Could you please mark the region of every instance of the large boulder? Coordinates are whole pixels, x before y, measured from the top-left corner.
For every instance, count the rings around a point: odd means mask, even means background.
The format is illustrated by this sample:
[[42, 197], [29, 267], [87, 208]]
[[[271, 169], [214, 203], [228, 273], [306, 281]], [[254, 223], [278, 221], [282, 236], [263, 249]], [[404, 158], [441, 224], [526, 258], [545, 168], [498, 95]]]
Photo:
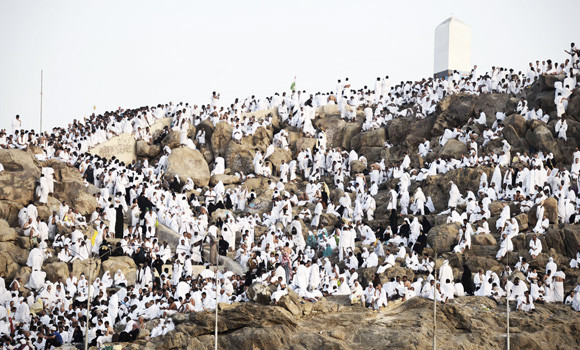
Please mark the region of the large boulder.
[[43, 269], [46, 273], [46, 280], [53, 282], [57, 282], [60, 277], [63, 283], [64, 283], [69, 276], [69, 271], [68, 266], [65, 262], [58, 261], [43, 265]]
[[236, 184], [240, 182], [240, 177], [236, 175], [232, 175], [221, 174], [217, 175], [212, 175], [210, 178], [210, 182], [208, 183], [212, 186], [214, 186], [221, 181], [224, 185]]
[[495, 237], [491, 234], [480, 234], [478, 235], [473, 235], [472, 238], [473, 244], [478, 245], [488, 245], [495, 246], [497, 245], [497, 241]]
[[159, 145], [155, 145], [149, 144], [146, 142], [142, 140], [138, 140], [136, 144], [136, 153], [138, 157], [153, 158], [157, 157], [161, 152], [161, 148]]
[[580, 122], [580, 89], [576, 89], [573, 93], [569, 98], [568, 107], [566, 113], [573, 119]]
[[385, 143], [386, 139], [386, 129], [380, 128], [375, 130], [359, 133], [353, 137], [352, 136], [351, 143], [351, 148], [358, 151], [363, 147], [383, 147]]
[[168, 158], [168, 166], [164, 176], [170, 182], [177, 174], [182, 181], [186, 181], [187, 178], [191, 178], [197, 187], [207, 186], [209, 184], [210, 176], [209, 166], [203, 156], [198, 150], [194, 150], [188, 147], [179, 147], [181, 148], [174, 149]]
[[40, 215], [42, 214], [43, 218], [48, 218], [46, 214], [51, 215], [53, 210], [57, 210], [61, 202], [65, 202], [73, 208], [77, 210], [83, 215], [88, 215], [92, 213], [98, 205], [96, 200], [93, 195], [92, 189], [84, 184], [82, 176], [78, 169], [67, 164], [59, 160], [52, 159], [41, 163], [43, 167], [51, 167], [54, 171], [54, 192], [52, 195], [55, 199], [49, 197], [46, 207], [42, 206], [38, 209]]
[[89, 151], [91, 154], [95, 154], [107, 159], [111, 159], [114, 157], [126, 164], [130, 164], [137, 159], [136, 150], [136, 140], [132, 133], [124, 133], [117, 136], [113, 137], [102, 143], [96, 146]]
[[161, 148], [169, 147], [170, 149], [174, 149], [180, 147], [181, 145], [181, 135], [180, 131], [174, 130], [168, 133], [161, 141]]
[[0, 200], [0, 217], [6, 220], [10, 226], [14, 227], [18, 225], [18, 214], [20, 210], [24, 205], [18, 202], [9, 200]]
[[503, 122], [504, 126], [512, 126], [515, 131], [522, 137], [525, 136], [527, 129], [527, 124], [525, 119], [522, 115], [518, 114], [513, 114], [509, 116]]
[[[452, 170], [443, 175], [429, 176], [421, 186], [426, 196], [430, 196], [432, 199], [436, 210], [444, 210], [447, 206], [449, 198], [449, 192], [451, 186], [449, 182], [452, 181], [457, 185], [461, 193], [464, 194], [468, 191], [472, 191], [476, 194], [479, 189], [479, 183], [481, 175], [479, 173], [479, 169], [488, 175], [488, 179], [490, 179], [493, 171], [492, 168], [486, 167], [480, 167], [476, 169], [472, 168], [464, 168]], [[410, 193], [414, 193], [415, 189], [411, 189]]]
[[443, 158], [452, 158], [459, 159], [463, 155], [467, 155], [469, 152], [467, 145], [460, 141], [455, 139], [448, 140], [438, 154]]
[[[233, 127], [229, 124], [225, 122], [219, 122], [215, 127], [212, 134], [210, 139], [211, 143], [211, 146], [214, 156], [224, 156], [226, 149], [232, 138]], [[207, 134], [206, 137], [207, 140]]]
[[60, 202], [65, 202], [78, 211], [81, 215], [88, 215], [94, 212], [98, 205], [98, 204], [94, 196], [90, 194], [88, 189], [82, 181], [77, 179], [70, 180], [66, 179], [59, 182], [55, 182], [54, 187], [54, 195]]
[[252, 141], [252, 145], [261, 147], [265, 149], [267, 147], [272, 143], [273, 135], [273, 131], [264, 127], [258, 127], [254, 133], [251, 137]]
[[544, 208], [544, 213], [552, 225], [558, 223], [558, 203], [556, 199], [554, 198], [547, 198], [544, 202], [543, 204]]
[[246, 294], [251, 301], [261, 304], [266, 305], [271, 305], [271, 298], [272, 292], [269, 287], [262, 284], [258, 282], [254, 283], [247, 289]]
[[351, 173], [354, 174], [362, 173], [367, 168], [365, 164], [362, 162], [358, 160], [353, 160], [355, 161], [350, 162]]
[[73, 261], [72, 266], [72, 275], [78, 278], [83, 273], [88, 281], [90, 273], [90, 278], [93, 282], [95, 278], [100, 276], [100, 272], [101, 262], [99, 259], [93, 259], [81, 260], [83, 261], [77, 259]]
[[424, 141], [424, 139], [430, 139], [435, 121], [435, 117], [430, 117], [423, 119], [395, 118], [387, 123], [388, 141], [394, 145], [401, 145], [405, 143], [410, 147], [415, 147]]
[[128, 285], [132, 285], [136, 282], [137, 276], [137, 267], [133, 259], [127, 256], [117, 256], [111, 257], [101, 263], [101, 275], [108, 271], [110, 272], [111, 276], [114, 276], [117, 271], [121, 270], [127, 280]]
[[15, 229], [11, 228], [6, 220], [0, 219], [0, 242], [14, 242], [18, 239], [18, 235], [15, 230]]
[[[26, 251], [19, 248], [12, 243], [4, 242], [0, 242], [0, 276], [4, 278], [6, 282], [13, 279], [16, 275], [21, 267], [19, 263], [25, 264], [28, 254]], [[18, 261], [20, 257], [21, 261]]]
[[445, 224], [431, 228], [428, 234], [428, 242], [431, 247], [436, 248], [438, 254], [451, 251], [457, 243], [459, 230], [462, 226], [458, 223], [448, 223], [450, 224]]
[[271, 163], [278, 172], [283, 160], [287, 165], [292, 159], [292, 154], [290, 150], [288, 149], [275, 148], [274, 152], [268, 157], [267, 161], [271, 162]]
[[255, 154], [255, 150], [253, 146], [239, 144], [235, 142], [230, 142], [225, 152], [224, 158], [225, 158], [226, 167], [230, 169], [232, 173], [239, 172], [246, 174], [252, 173], [254, 172], [253, 161]]
[[528, 224], [528, 215], [524, 213], [516, 216], [515, 217], [516, 220], [518, 224], [519, 228], [520, 231], [523, 232], [528, 229], [529, 225]]
[[474, 108], [474, 113], [479, 117], [479, 110], [483, 111], [486, 115], [487, 121], [487, 125], [491, 126], [495, 120], [495, 116], [496, 112], [501, 111], [507, 106], [510, 99], [510, 95], [506, 94], [490, 93], [492, 94], [482, 94], [477, 97], [476, 102]]
[[527, 131], [525, 137], [529, 144], [533, 147], [540, 151], [549, 153], [553, 153], [555, 162], [563, 161], [563, 157], [561, 151], [550, 130], [544, 125], [537, 125], [533, 131], [530, 129]]
[[445, 129], [452, 129], [458, 126], [464, 126], [473, 114], [477, 97], [470, 94], [452, 94], [447, 96], [437, 105], [437, 110], [438, 114], [433, 125], [432, 136], [438, 136], [443, 134]]
[[40, 169], [36, 160], [31, 153], [16, 149], [0, 149], [0, 162], [4, 167], [4, 171], [0, 172], [0, 200], [9, 200], [23, 205], [27, 205], [35, 200], [35, 189], [40, 176]]
[[554, 249], [558, 253], [571, 258], [576, 256], [576, 252], [580, 247], [580, 225], [570, 225], [572, 226], [567, 226], [562, 229], [552, 230], [548, 230], [544, 237], [548, 247], [544, 247], [544, 251], [549, 247]]

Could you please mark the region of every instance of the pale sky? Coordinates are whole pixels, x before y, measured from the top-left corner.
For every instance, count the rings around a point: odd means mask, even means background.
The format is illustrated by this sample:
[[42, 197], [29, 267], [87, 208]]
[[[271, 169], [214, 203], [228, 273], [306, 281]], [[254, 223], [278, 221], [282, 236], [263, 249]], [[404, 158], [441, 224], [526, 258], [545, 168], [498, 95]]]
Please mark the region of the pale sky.
[[354, 87], [373, 86], [376, 77], [389, 75], [394, 82], [432, 76], [434, 28], [452, 15], [472, 27], [472, 64], [477, 64], [483, 73], [493, 65], [524, 70], [531, 60], [551, 58], [561, 63], [571, 42], [580, 42], [577, 16], [580, 12], [580, 1], [356, 1], [173, 1], [46, 1], [0, 0], [0, 128], [8, 128], [15, 115], [20, 114], [25, 129], [39, 128], [40, 70], [44, 70], [43, 129], [65, 125], [74, 119], [90, 115], [95, 105], [97, 114], [120, 107], [131, 108], [170, 102], [208, 103], [212, 91], [221, 92], [223, 103], [251, 95], [268, 96], [276, 92], [288, 91], [293, 78], [297, 75], [297, 88], [313, 92], [334, 90], [338, 78], [349, 77]]

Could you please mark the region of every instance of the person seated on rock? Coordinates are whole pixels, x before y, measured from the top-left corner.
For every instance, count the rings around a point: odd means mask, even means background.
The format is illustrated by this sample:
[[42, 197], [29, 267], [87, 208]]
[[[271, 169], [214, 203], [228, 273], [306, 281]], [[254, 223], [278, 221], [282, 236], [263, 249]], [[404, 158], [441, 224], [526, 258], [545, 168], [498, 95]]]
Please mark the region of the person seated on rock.
[[534, 233], [543, 234], [545, 233], [549, 226], [549, 220], [546, 215], [543, 215], [543, 219], [538, 221], [533, 230]]
[[532, 259], [534, 259], [541, 253], [542, 249], [542, 245], [541, 241], [537, 239], [537, 235], [535, 233], [529, 243], [530, 250], [529, 248], [529, 254], [531, 255]]
[[524, 291], [523, 295], [518, 296], [517, 301], [517, 309], [526, 312], [530, 312], [534, 310], [535, 308], [533, 303], [533, 299], [528, 291]]

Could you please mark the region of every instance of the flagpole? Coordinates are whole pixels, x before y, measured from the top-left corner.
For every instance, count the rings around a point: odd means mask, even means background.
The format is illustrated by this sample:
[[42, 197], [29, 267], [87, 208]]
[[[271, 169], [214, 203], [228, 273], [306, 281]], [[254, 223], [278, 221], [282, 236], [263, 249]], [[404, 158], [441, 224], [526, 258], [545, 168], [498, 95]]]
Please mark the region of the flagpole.
[[43, 95], [43, 70], [41, 70], [41, 81], [40, 98], [40, 129], [39, 133], [42, 133], [42, 113]]
[[219, 242], [218, 244], [216, 258], [215, 278], [216, 286], [216, 295], [215, 316], [215, 340], [214, 347], [215, 345], [215, 350], [218, 350], [218, 311], [219, 281], [218, 277], [219, 255]]
[[[509, 320], [510, 312], [509, 302], [510, 292], [507, 282], [509, 282], [509, 273], [507, 279], [506, 284], [506, 288], [506, 299], [507, 319], [506, 321], [507, 325], [506, 336], [507, 340], [506, 346], [507, 350], [511, 349], [510, 348], [510, 324]], [[507, 255], [507, 262], [506, 267], [507, 265], [507, 271], [509, 271], [509, 257], [510, 253], [508, 250]]]
[[437, 299], [436, 297], [437, 289], [436, 291], [437, 283], [437, 237], [435, 237], [434, 242], [433, 251], [434, 249], [434, 277], [435, 281], [433, 291], [433, 343], [433, 347], [432, 345], [433, 350], [436, 350], [437, 346], [436, 339], [437, 324], [436, 319], [436, 313], [437, 307], [436, 303]]

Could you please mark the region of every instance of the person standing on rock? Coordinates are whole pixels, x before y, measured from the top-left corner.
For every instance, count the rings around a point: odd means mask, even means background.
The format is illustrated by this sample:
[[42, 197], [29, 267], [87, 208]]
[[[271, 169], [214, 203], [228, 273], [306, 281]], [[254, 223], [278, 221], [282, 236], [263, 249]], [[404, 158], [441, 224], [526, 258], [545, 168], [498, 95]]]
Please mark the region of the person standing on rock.
[[12, 123], [12, 128], [14, 133], [16, 133], [16, 131], [20, 131], [22, 128], [22, 123], [19, 115], [16, 115], [16, 116]]
[[36, 190], [37, 195], [39, 198], [39, 202], [43, 204], [46, 204], [48, 200], [49, 190], [49, 186], [47, 178], [44, 174], [41, 174], [39, 184]]

